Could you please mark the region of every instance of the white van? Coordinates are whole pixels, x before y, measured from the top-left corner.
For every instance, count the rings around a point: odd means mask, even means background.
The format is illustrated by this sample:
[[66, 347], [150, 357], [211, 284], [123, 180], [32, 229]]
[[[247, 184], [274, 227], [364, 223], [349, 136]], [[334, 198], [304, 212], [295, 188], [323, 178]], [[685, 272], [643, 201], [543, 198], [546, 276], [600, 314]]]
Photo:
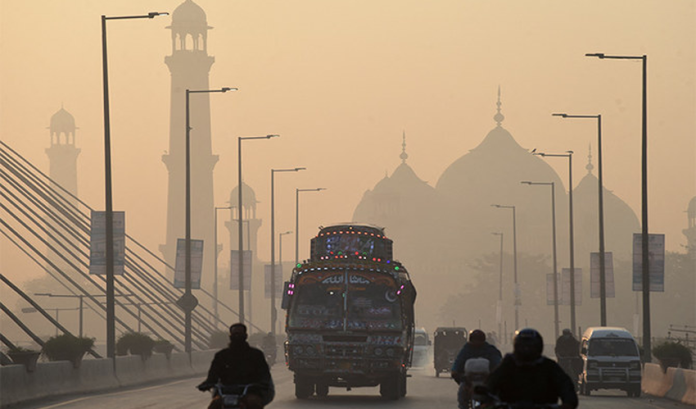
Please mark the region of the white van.
[[638, 345], [630, 332], [623, 328], [615, 327], [591, 327], [584, 332], [581, 343], [581, 356], [583, 360], [583, 372], [580, 377], [580, 390], [582, 394], [589, 396], [592, 390], [605, 389], [620, 389], [625, 391], [629, 397], [639, 397], [641, 392], [641, 364]]
[[414, 332], [414, 344], [412, 366], [415, 367], [422, 367], [427, 365], [430, 361], [430, 351], [432, 343], [429, 338], [428, 334], [424, 328], [416, 328]]

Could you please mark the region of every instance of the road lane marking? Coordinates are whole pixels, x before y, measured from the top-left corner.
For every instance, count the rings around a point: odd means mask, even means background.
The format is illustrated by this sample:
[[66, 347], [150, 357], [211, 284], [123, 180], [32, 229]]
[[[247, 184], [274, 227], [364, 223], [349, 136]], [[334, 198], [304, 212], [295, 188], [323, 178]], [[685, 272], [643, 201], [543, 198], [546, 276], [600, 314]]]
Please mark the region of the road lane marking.
[[[48, 409], [57, 408], [63, 406], [98, 397], [115, 396], [133, 392], [133, 390], [129, 390], [127, 391], [123, 391], [92, 395], [90, 396], [75, 399], [65, 402], [63, 402], [49, 406], [43, 407], [43, 409]], [[180, 380], [171, 382], [165, 384], [159, 385], [138, 389], [136, 391], [143, 391], [161, 388], [167, 386], [173, 385], [179, 383], [190, 381], [190, 379], [184, 379]]]

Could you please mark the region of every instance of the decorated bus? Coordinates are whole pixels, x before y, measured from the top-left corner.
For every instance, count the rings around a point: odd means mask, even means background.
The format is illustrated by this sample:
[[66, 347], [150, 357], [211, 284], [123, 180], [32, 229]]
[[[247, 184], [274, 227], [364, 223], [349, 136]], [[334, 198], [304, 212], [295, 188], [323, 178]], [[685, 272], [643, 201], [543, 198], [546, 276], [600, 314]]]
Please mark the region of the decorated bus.
[[367, 225], [345, 224], [321, 228], [318, 235], [311, 242], [311, 257], [294, 268], [290, 281], [285, 284], [282, 307], [287, 310], [286, 329], [288, 340], [286, 344], [286, 359], [290, 370], [294, 372], [296, 398], [305, 399], [315, 394], [320, 397], [328, 396], [330, 386], [347, 388], [379, 385], [381, 396], [390, 399], [398, 399], [406, 394], [407, 370], [411, 367], [414, 333], [414, 304], [416, 293], [406, 268], [392, 257], [392, 241], [385, 236], [383, 229]]

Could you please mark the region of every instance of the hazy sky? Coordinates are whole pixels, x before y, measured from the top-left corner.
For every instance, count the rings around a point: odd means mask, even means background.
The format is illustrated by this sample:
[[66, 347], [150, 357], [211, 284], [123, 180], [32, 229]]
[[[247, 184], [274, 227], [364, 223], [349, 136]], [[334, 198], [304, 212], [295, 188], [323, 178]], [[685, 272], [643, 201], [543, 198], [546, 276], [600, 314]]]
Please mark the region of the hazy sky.
[[[584, 176], [588, 145], [596, 145], [596, 125], [593, 121], [551, 118], [551, 112], [604, 115], [604, 184], [640, 214], [641, 62], [589, 59], [586, 52], [649, 56], [648, 73], [650, 231], [667, 234], [667, 249], [682, 249], [688, 202], [696, 193], [696, 3], [692, 0], [595, 0], [591, 1], [519, 0], [196, 0], [208, 14], [208, 53], [216, 58], [210, 74], [210, 87], [237, 86], [240, 92], [211, 96], [214, 153], [220, 155], [215, 174], [215, 205], [225, 206], [237, 177], [236, 136], [278, 133], [282, 138], [246, 143], [244, 153], [244, 180], [257, 191], [259, 217], [264, 218], [259, 247], [266, 250], [269, 232], [270, 168], [306, 166], [304, 173], [279, 175], [276, 181], [276, 232], [294, 229], [294, 188], [327, 187], [328, 191], [302, 195], [301, 257], [307, 255], [308, 241], [318, 226], [349, 220], [363, 193], [398, 165], [403, 130], [407, 135], [408, 162], [421, 178], [434, 185], [448, 165], [477, 145], [492, 127], [498, 85], [502, 87], [504, 125], [523, 147], [551, 152], [576, 151], [574, 180]], [[158, 11], [172, 12], [183, 0], [30, 0], [0, 0], [0, 138], [47, 172], [48, 120], [62, 106], [76, 117], [79, 158], [79, 196], [96, 208], [103, 208], [103, 147], [100, 15], [130, 15]], [[109, 21], [109, 44], [115, 210], [126, 210], [128, 231], [155, 251], [165, 238], [167, 172], [160, 156], [168, 149], [170, 76], [163, 57], [171, 54], [170, 16], [151, 20]], [[4, 243], [0, 267], [13, 270], [20, 256]], [[566, 162], [552, 159], [549, 163], [567, 180]], [[292, 239], [286, 239], [286, 259], [292, 255]]]

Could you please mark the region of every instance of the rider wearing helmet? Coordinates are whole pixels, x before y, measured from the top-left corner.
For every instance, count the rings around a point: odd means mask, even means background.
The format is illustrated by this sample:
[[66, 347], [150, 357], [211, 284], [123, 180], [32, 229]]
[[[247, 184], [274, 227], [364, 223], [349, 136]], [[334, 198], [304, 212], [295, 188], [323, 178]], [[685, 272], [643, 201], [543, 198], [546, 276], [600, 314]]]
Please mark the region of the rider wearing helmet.
[[[274, 396], [274, 387], [269, 368], [263, 352], [250, 346], [247, 342], [247, 327], [241, 323], [235, 323], [230, 328], [230, 342], [228, 347], [216, 353], [208, 373], [206, 380], [196, 387], [200, 390], [204, 391], [212, 389], [217, 383], [228, 386], [254, 384], [248, 390], [242, 401], [247, 409], [260, 409], [272, 401]], [[215, 396], [208, 409], [222, 408], [222, 401], [219, 396]]]
[[578, 405], [578, 398], [571, 380], [556, 362], [542, 355], [543, 347], [543, 338], [539, 332], [530, 328], [525, 328], [517, 332], [514, 339], [514, 352], [505, 356], [501, 364], [489, 377], [486, 384], [490, 392], [498, 396], [502, 401], [510, 403], [518, 403], [525, 402], [539, 404], [554, 404], [561, 398], [563, 409], [575, 409]]
[[489, 370], [491, 371], [500, 364], [502, 356], [500, 351], [494, 346], [486, 342], [486, 335], [482, 330], [477, 329], [470, 332], [468, 341], [459, 352], [451, 369], [451, 376], [459, 385], [458, 400], [459, 408], [464, 409], [468, 408], [468, 398], [467, 387], [464, 381], [464, 376], [466, 361], [472, 358], [486, 358], [489, 362]]
[[557, 339], [555, 349], [555, 353], [558, 359], [565, 358], [574, 358], [579, 356], [579, 344], [578, 340], [574, 337], [570, 329], [564, 329], [562, 335]]

